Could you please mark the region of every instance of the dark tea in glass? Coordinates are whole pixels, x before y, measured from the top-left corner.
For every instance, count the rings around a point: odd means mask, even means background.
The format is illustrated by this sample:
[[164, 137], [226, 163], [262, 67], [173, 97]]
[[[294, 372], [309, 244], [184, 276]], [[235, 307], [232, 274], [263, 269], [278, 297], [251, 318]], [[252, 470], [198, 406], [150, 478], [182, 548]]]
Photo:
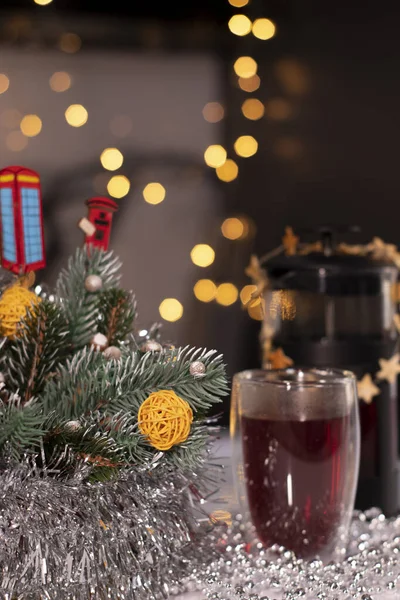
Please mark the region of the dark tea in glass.
[[320, 557], [327, 560], [340, 559], [344, 552], [354, 500], [358, 472], [359, 450], [359, 428], [355, 379], [351, 373], [338, 371], [304, 370], [291, 369], [286, 371], [266, 371], [246, 372], [235, 376], [232, 407], [232, 423], [235, 463], [238, 489], [246, 515], [253, 525], [256, 536], [266, 547], [277, 544], [295, 552], [297, 556], [305, 558]]

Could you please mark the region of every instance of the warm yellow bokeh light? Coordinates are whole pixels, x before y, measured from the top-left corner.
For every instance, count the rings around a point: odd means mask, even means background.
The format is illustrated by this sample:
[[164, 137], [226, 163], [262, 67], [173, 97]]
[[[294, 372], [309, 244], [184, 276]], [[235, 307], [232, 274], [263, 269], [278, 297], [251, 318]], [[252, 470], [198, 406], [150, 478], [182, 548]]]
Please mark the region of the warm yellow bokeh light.
[[6, 140], [6, 145], [10, 151], [22, 151], [28, 145], [28, 141], [27, 137], [23, 135], [21, 131], [12, 131], [7, 135]]
[[276, 120], [285, 120], [291, 117], [293, 113], [292, 105], [286, 99], [282, 98], [273, 98], [266, 102], [265, 109], [266, 116], [271, 119]]
[[227, 306], [231, 305], [237, 301], [239, 293], [237, 288], [234, 284], [230, 283], [223, 283], [218, 286], [216, 296], [216, 300], [220, 305]]
[[262, 321], [264, 316], [263, 306], [261, 302], [261, 301], [257, 303], [259, 304], [253, 304], [253, 303], [249, 306], [247, 310], [250, 317], [251, 318], [258, 321]]
[[74, 104], [69, 106], [65, 112], [65, 117], [68, 124], [74, 127], [80, 127], [87, 123], [88, 117], [88, 112], [85, 107], [79, 104]]
[[274, 23], [270, 20], [266, 18], [260, 18], [255, 20], [252, 26], [252, 31], [253, 35], [259, 39], [263, 40], [267, 40], [272, 38], [276, 32], [276, 27]]
[[216, 173], [218, 178], [222, 181], [226, 182], [230, 182], [236, 179], [238, 175], [238, 170], [239, 172], [238, 166], [235, 161], [231, 159], [227, 159], [225, 163], [221, 166], [216, 169]]
[[34, 0], [35, 3], [41, 6], [44, 6], [49, 4], [53, 1], [51, 0]]
[[253, 77], [257, 72], [258, 67], [256, 61], [252, 58], [248, 56], [242, 56], [237, 59], [234, 64], [234, 70], [238, 77], [247, 78]]
[[242, 14], [237, 14], [232, 16], [228, 23], [228, 27], [233, 34], [240, 36], [244, 36], [248, 34], [252, 29], [252, 23], [250, 19], [246, 15]]
[[148, 204], [156, 205], [160, 203], [164, 200], [166, 195], [166, 191], [163, 185], [157, 182], [151, 182], [144, 187], [143, 194], [144, 199]]
[[100, 159], [102, 166], [106, 169], [110, 171], [114, 171], [118, 169], [122, 166], [124, 159], [123, 155], [119, 149], [115, 148], [107, 148], [100, 154]]
[[42, 122], [40, 118], [36, 115], [30, 114], [32, 115], [27, 115], [23, 117], [20, 123], [20, 128], [23, 134], [28, 137], [35, 137], [41, 132], [42, 128]]
[[263, 103], [259, 100], [255, 98], [249, 98], [244, 101], [242, 105], [242, 112], [244, 116], [250, 120], [258, 120], [262, 118], [264, 114], [265, 109]]
[[10, 84], [9, 79], [6, 74], [0, 73], [0, 94], [2, 94], [8, 90]]
[[219, 167], [224, 164], [227, 158], [227, 153], [225, 149], [220, 145], [209, 145], [204, 154], [204, 159], [207, 165], [211, 167], [215, 168]]
[[244, 224], [239, 218], [235, 217], [231, 217], [224, 220], [221, 226], [221, 230], [224, 237], [231, 240], [235, 240], [239, 239], [243, 236], [244, 230]]
[[250, 0], [228, 0], [229, 4], [234, 7], [239, 8], [241, 8], [245, 6], [249, 3]]
[[127, 195], [130, 189], [130, 183], [129, 179], [125, 176], [121, 175], [114, 175], [109, 181], [107, 185], [107, 189], [109, 194], [113, 197], [118, 199], [123, 197]]
[[249, 92], [253, 92], [259, 89], [261, 81], [259, 76], [256, 74], [251, 77], [247, 78], [239, 77], [238, 83], [240, 88], [244, 91]]
[[178, 320], [182, 317], [183, 313], [183, 306], [177, 299], [173, 298], [165, 298], [161, 303], [159, 307], [159, 313], [163, 319], [170, 322], [174, 322]]
[[212, 247], [207, 244], [196, 244], [192, 249], [190, 254], [192, 262], [196, 265], [202, 267], [207, 267], [213, 263], [215, 258], [215, 252]]
[[[257, 291], [257, 286], [255, 285], [249, 285], [251, 284], [244, 286], [240, 292], [240, 299], [243, 305], [246, 305], [251, 299], [253, 293]], [[260, 299], [257, 299], [257, 301], [252, 302], [252, 306], [253, 304], [254, 303], [260, 303]]]
[[220, 103], [216, 102], [208, 102], [204, 107], [202, 113], [205, 120], [211, 123], [215, 123], [221, 121], [224, 116], [224, 108]]
[[62, 51], [72, 54], [78, 52], [82, 45], [82, 42], [80, 38], [77, 34], [73, 33], [65, 33], [61, 35], [59, 42], [59, 46]]
[[234, 144], [235, 152], [240, 156], [246, 158], [253, 156], [257, 152], [258, 148], [258, 143], [253, 136], [247, 135], [238, 137]]
[[52, 90], [56, 92], [63, 92], [67, 90], [71, 87], [71, 76], [66, 72], [60, 71], [54, 73], [50, 78], [49, 83]]
[[217, 290], [217, 288], [215, 284], [212, 280], [208, 279], [202, 279], [197, 281], [193, 289], [195, 297], [200, 301], [205, 302], [210, 302], [215, 299]]

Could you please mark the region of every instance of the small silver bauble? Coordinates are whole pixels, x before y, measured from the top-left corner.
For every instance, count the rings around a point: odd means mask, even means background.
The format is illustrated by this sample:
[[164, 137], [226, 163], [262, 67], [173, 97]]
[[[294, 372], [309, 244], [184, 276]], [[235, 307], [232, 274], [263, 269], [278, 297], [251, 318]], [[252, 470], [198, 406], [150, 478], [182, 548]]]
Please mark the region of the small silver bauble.
[[148, 340], [142, 344], [140, 348], [142, 352], [160, 352], [162, 351], [162, 347], [160, 343], [154, 340]]
[[119, 360], [121, 357], [122, 353], [121, 351], [118, 347], [114, 346], [109, 346], [104, 350], [103, 355], [105, 358], [111, 360], [111, 359], [115, 360]]
[[199, 361], [195, 361], [191, 363], [189, 368], [190, 374], [196, 378], [200, 378], [205, 376], [206, 368], [203, 362]]
[[91, 345], [97, 350], [102, 351], [106, 349], [108, 345], [108, 341], [107, 337], [103, 334], [99, 333], [97, 333], [92, 337], [91, 341]]
[[100, 276], [96, 275], [90, 275], [86, 277], [85, 282], [85, 289], [89, 292], [95, 292], [99, 291], [102, 287], [103, 286], [103, 282]]
[[74, 432], [80, 429], [81, 426], [79, 421], [73, 420], [71, 420], [65, 424], [64, 429], [69, 432]]

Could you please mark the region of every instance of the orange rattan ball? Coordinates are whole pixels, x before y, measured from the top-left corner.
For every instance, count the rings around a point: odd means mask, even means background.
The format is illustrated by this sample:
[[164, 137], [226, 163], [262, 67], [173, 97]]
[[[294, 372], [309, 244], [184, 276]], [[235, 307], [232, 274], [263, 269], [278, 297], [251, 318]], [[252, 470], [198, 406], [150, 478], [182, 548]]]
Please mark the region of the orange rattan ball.
[[138, 424], [141, 432], [147, 439], [152, 446], [161, 451], [169, 450], [173, 446], [182, 443], [188, 438], [193, 418], [193, 412], [188, 402], [179, 397], [173, 390], [160, 390], [151, 394], [141, 405], [138, 414]]

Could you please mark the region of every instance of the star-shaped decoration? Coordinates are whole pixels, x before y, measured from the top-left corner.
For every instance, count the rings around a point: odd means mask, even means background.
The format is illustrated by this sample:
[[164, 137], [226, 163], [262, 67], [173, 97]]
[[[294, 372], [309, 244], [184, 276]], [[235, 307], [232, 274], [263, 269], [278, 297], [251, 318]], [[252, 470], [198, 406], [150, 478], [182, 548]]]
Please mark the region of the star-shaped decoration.
[[400, 363], [399, 365], [400, 357], [400, 353], [395, 353], [389, 360], [383, 359], [379, 359], [379, 363], [381, 370], [376, 374], [377, 378], [381, 380], [385, 380], [393, 384], [397, 377], [400, 372]]
[[372, 398], [380, 394], [380, 390], [373, 382], [370, 374], [365, 374], [361, 380], [357, 382], [358, 397], [364, 400], [368, 404], [372, 403]]
[[299, 237], [294, 234], [292, 227], [285, 227], [285, 234], [282, 239], [282, 241], [285, 251], [286, 255], [291, 256], [295, 255], [297, 251], [297, 247], [299, 242]]
[[285, 354], [282, 348], [279, 348], [273, 352], [268, 352], [267, 358], [273, 369], [284, 369], [292, 365], [293, 365], [293, 360]]

